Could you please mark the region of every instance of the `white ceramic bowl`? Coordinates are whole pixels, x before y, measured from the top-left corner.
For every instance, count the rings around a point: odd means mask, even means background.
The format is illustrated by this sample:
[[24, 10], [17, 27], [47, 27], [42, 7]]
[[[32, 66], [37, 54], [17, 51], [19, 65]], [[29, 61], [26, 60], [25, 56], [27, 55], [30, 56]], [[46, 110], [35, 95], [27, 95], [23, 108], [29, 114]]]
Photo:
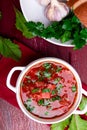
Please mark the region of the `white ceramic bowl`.
[[[28, 64], [27, 66], [23, 67], [16, 67], [12, 68], [7, 77], [7, 81], [6, 83], [8, 88], [17, 94], [16, 95], [16, 96], [18, 104], [20, 108], [27, 116], [28, 117], [33, 120], [40, 123], [49, 124], [56, 123], [60, 122], [64, 120], [73, 114], [84, 114], [87, 110], [87, 105], [86, 108], [84, 110], [80, 111], [81, 110], [76, 110], [78, 107], [81, 101], [82, 97], [82, 93], [87, 96], [87, 92], [86, 91], [82, 89], [82, 86], [80, 78], [77, 72], [76, 71], [71, 65], [64, 61], [60, 59], [51, 57], [47, 57], [45, 58], [41, 58], [34, 61]], [[77, 97], [74, 104], [73, 104], [71, 108], [68, 112], [61, 116], [51, 119], [46, 119], [38, 117], [32, 114], [28, 111], [26, 109], [22, 102], [20, 95], [20, 83], [23, 77], [28, 70], [33, 66], [39, 63], [44, 62], [51, 62], [49, 61], [53, 62], [57, 62], [67, 67], [73, 74], [74, 75], [77, 82], [77, 87], [78, 87], [77, 91], [78, 91]], [[14, 72], [17, 71], [19, 70], [21, 71], [20, 75], [19, 75], [16, 83], [16, 87], [12, 86], [11, 83], [11, 78]]]

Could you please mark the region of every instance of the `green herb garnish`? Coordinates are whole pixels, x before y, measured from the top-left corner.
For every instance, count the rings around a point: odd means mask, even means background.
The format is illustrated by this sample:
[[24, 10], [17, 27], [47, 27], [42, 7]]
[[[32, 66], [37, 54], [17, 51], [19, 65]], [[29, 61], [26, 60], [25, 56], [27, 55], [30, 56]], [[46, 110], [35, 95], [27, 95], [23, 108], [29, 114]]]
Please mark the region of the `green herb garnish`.
[[58, 84], [56, 87], [56, 90], [58, 91], [64, 86], [62, 84]]
[[30, 79], [30, 76], [29, 75], [25, 75], [25, 78]]
[[27, 110], [31, 112], [35, 109], [35, 107], [30, 105], [26, 107]]
[[51, 68], [51, 64], [49, 63], [44, 63], [43, 65], [45, 69], [50, 69]]
[[40, 99], [38, 102], [39, 105], [43, 105], [44, 103], [44, 99]]
[[56, 73], [57, 72], [59, 72], [63, 69], [61, 67], [57, 67]]
[[42, 91], [43, 93], [50, 92], [50, 89], [48, 88], [44, 88], [46, 89], [42, 89]]
[[48, 115], [50, 113], [47, 111], [43, 114]]
[[77, 89], [76, 86], [73, 85], [72, 88], [72, 92], [76, 92]]
[[58, 84], [58, 82], [62, 79], [60, 77], [55, 79], [54, 80], [53, 84]]
[[57, 95], [58, 96], [52, 97], [52, 101], [60, 100], [61, 98], [61, 97]]
[[24, 105], [28, 111], [32, 112], [35, 108], [34, 106], [31, 106], [31, 103], [32, 99], [30, 97], [28, 100], [24, 102]]
[[46, 78], [50, 78], [51, 77], [51, 73], [46, 71], [43, 71], [43, 76]]
[[40, 99], [38, 102], [39, 105], [46, 106], [48, 107], [50, 104], [50, 100], [48, 99]]
[[52, 95], [55, 95], [56, 93], [56, 89], [52, 90]]
[[39, 90], [39, 88], [34, 88], [32, 91], [32, 93], [37, 93]]

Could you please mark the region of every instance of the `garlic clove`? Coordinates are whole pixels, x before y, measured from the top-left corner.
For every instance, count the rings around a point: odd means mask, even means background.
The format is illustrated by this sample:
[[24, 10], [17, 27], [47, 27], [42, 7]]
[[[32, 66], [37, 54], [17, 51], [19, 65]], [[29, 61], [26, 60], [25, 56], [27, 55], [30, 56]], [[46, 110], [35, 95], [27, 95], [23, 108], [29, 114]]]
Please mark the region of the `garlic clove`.
[[69, 8], [65, 3], [57, 1], [58, 0], [51, 0], [51, 3], [46, 7], [45, 14], [47, 18], [51, 21], [61, 21], [64, 17], [68, 15], [69, 12]]
[[43, 6], [47, 6], [51, 1], [52, 0], [38, 0], [39, 4], [41, 4]]

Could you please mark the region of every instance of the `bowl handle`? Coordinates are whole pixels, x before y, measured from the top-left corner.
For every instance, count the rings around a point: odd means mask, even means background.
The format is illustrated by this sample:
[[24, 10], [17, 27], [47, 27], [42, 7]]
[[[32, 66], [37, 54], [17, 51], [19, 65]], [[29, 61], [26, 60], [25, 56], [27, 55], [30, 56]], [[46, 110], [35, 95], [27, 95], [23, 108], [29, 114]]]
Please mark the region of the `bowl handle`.
[[[87, 103], [85, 107], [83, 110], [76, 110], [72, 113], [75, 114], [80, 114], [81, 115], [86, 113], [87, 111]], [[86, 92], [83, 88], [82, 90], [82, 95], [83, 93], [86, 97], [87, 95], [87, 90]]]
[[10, 84], [11, 78], [14, 72], [20, 70], [21, 71], [26, 67], [15, 67], [11, 69], [7, 77], [6, 84], [9, 89], [16, 93], [16, 87], [15, 87]]

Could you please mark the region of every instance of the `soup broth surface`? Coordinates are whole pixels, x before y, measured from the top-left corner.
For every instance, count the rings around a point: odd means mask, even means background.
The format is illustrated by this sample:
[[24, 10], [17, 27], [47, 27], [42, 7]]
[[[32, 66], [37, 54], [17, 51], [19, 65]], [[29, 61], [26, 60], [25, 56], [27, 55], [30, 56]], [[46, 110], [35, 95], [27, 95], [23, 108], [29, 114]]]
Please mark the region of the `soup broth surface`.
[[75, 78], [72, 72], [65, 66], [59, 63], [53, 62], [49, 61], [51, 62], [42, 62], [38, 64], [35, 65], [29, 69], [23, 77], [21, 81], [20, 87], [21, 87], [20, 93], [22, 101], [27, 110], [33, 114], [39, 117], [44, 118], [52, 118], [60, 116], [64, 114], [69, 111], [69, 110], [75, 102], [77, 94], [77, 83]]

